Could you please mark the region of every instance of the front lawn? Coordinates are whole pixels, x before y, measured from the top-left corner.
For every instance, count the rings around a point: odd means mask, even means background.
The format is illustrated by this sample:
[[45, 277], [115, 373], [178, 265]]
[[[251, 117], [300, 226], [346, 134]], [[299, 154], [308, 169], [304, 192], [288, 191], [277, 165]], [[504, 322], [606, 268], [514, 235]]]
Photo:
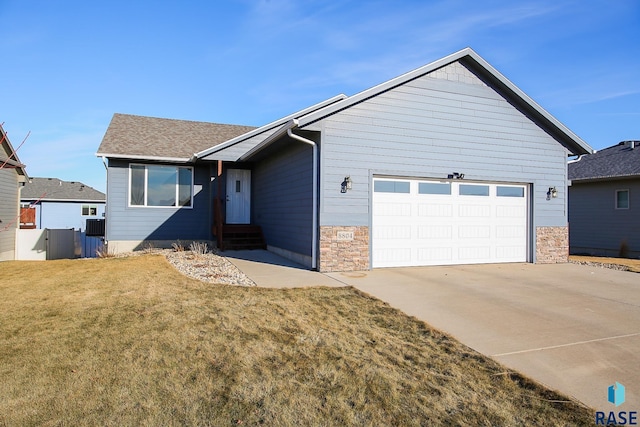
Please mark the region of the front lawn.
[[145, 255], [140, 257], [36, 262], [5, 262], [0, 264], [0, 426], [164, 425], [369, 425], [373, 426], [454, 425], [593, 425], [593, 412], [514, 373], [421, 322], [351, 288], [267, 289], [212, 285], [190, 279], [175, 271], [161, 255]]

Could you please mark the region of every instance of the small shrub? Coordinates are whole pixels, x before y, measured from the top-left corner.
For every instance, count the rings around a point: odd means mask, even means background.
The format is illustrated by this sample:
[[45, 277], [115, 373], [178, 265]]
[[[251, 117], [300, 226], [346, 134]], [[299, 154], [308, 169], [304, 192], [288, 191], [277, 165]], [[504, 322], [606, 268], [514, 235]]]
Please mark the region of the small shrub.
[[116, 256], [115, 251], [115, 249], [110, 249], [108, 244], [102, 244], [104, 245], [100, 248], [96, 249], [96, 256], [99, 258], [112, 258]]
[[177, 242], [172, 243], [172, 247], [175, 253], [176, 252], [184, 252], [185, 250], [184, 246], [182, 242], [183, 241], [178, 240]]
[[146, 254], [150, 254], [155, 252], [155, 247], [153, 243], [148, 241], [146, 242], [144, 242], [142, 251]]
[[189, 247], [192, 253], [196, 255], [204, 255], [209, 252], [208, 251], [208, 246], [206, 243], [202, 242], [192, 242]]

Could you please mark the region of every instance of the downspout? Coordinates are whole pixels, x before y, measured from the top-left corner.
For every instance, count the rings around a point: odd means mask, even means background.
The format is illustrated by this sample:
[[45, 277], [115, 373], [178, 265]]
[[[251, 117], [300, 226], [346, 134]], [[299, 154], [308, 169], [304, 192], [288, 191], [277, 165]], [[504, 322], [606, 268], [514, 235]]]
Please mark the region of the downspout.
[[[312, 192], [313, 203], [312, 214], [312, 269], [317, 269], [317, 250], [318, 240], [317, 236], [318, 228], [318, 208], [317, 193], [318, 179], [317, 156], [317, 144], [313, 141], [293, 133], [291, 128], [287, 128], [287, 133], [289, 137], [312, 146], [313, 151], [312, 158], [313, 159], [312, 176], [313, 185]], [[298, 119], [293, 119], [294, 126], [298, 126]]]

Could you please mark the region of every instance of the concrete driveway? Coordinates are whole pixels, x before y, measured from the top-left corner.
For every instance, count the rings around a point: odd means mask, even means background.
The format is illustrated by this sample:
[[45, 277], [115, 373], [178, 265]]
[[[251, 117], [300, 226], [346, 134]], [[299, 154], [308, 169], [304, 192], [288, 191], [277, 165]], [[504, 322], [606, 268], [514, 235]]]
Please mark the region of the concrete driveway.
[[[574, 397], [599, 411], [640, 411], [640, 274], [571, 264], [542, 265], [520, 264], [467, 266], [393, 268], [351, 273], [329, 273], [329, 277], [379, 298], [443, 331], [447, 332], [474, 349], [552, 388]], [[617, 408], [607, 401], [607, 388], [617, 381], [626, 387], [626, 402]]]

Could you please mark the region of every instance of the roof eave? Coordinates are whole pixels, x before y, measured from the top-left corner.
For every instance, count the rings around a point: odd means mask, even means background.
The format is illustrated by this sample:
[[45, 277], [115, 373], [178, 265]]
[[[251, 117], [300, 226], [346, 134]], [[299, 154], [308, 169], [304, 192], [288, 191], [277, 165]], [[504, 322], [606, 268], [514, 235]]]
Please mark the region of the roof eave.
[[362, 101], [412, 80], [455, 61], [472, 51], [472, 48], [466, 48], [440, 59], [377, 85], [349, 97], [337, 103], [301, 117], [298, 121], [301, 128]]
[[42, 197], [27, 197], [21, 196], [20, 200], [23, 202], [31, 201], [60, 202], [91, 203], [106, 203], [106, 199], [91, 199], [87, 198], [77, 199], [53, 198]]
[[628, 175], [622, 175], [602, 176], [598, 177], [580, 178], [575, 178], [571, 179], [572, 182], [577, 183], [584, 183], [595, 182], [610, 181], [625, 180], [636, 179], [640, 179], [640, 174], [632, 174]]
[[519, 104], [528, 112], [543, 122], [552, 136], [568, 149], [573, 154], [593, 154], [593, 149], [584, 141], [556, 119], [485, 60], [472, 49], [468, 47], [426, 65], [356, 94], [332, 105], [303, 116], [299, 120], [299, 127], [301, 128], [362, 101], [429, 73], [454, 62], [458, 61], [471, 63], [474, 69], [482, 71], [482, 75], [487, 78], [500, 89], [511, 94], [511, 98], [520, 100]]
[[184, 163], [188, 163], [192, 162], [190, 158], [167, 157], [159, 156], [136, 155], [130, 154], [101, 153], [99, 152], [94, 154], [98, 157], [101, 157], [117, 159], [138, 160], [158, 161], [165, 162]]
[[576, 155], [585, 154], [591, 154], [594, 152], [593, 148], [558, 120], [520, 89], [501, 73], [470, 48], [468, 53], [460, 58], [464, 64], [472, 61], [471, 66], [475, 69], [481, 71], [483, 76], [503, 91], [512, 94], [520, 107], [524, 107], [525, 110], [535, 118], [542, 121], [549, 133], [566, 147], [571, 153]]
[[190, 160], [193, 160], [205, 157], [211, 154], [237, 144], [247, 139], [268, 131], [277, 127], [283, 125], [292, 120], [306, 115], [317, 110], [339, 102], [347, 98], [345, 94], [341, 94], [294, 113], [258, 128], [230, 140], [210, 148], [194, 154]]
[[279, 129], [273, 134], [247, 152], [238, 159], [240, 161], [245, 161], [249, 159], [256, 154], [279, 139], [286, 134], [289, 129], [296, 127], [295, 118], [287, 122]]

